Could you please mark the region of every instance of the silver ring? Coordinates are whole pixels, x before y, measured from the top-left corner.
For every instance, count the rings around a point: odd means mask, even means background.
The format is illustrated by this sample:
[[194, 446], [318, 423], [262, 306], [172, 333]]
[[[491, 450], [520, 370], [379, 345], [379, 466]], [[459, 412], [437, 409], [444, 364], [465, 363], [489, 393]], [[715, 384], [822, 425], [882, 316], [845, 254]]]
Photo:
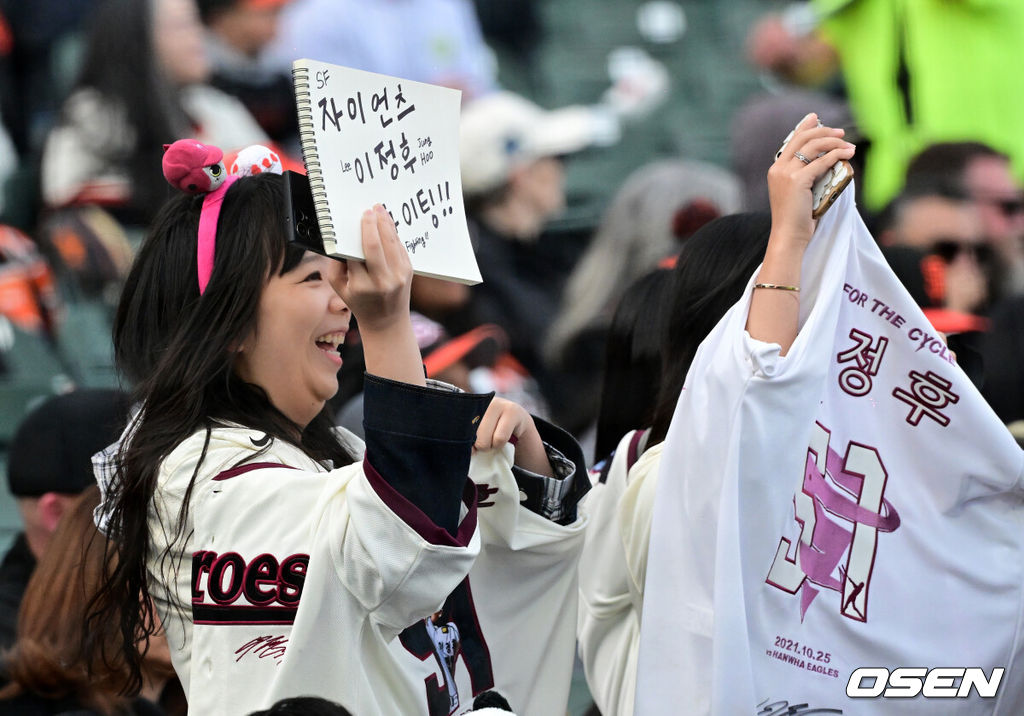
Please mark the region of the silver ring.
[[805, 155], [798, 151], [794, 153], [794, 156], [805, 164], [810, 164], [812, 160], [808, 159]]

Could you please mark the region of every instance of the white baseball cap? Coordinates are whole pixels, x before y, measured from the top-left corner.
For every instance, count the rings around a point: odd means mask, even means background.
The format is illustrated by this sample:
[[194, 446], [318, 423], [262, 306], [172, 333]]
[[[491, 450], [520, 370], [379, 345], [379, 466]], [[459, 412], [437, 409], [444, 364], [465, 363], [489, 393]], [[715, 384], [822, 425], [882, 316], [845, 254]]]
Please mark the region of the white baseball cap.
[[[463, 194], [478, 195], [501, 187], [516, 167], [537, 159], [574, 153], [594, 143], [603, 143], [610, 130], [606, 125], [608, 120], [595, 112], [593, 107], [572, 106], [554, 110], [546, 110], [518, 95], [505, 91], [497, 91], [473, 100], [463, 108], [460, 124], [460, 156]], [[617, 132], [617, 125], [610, 131]]]

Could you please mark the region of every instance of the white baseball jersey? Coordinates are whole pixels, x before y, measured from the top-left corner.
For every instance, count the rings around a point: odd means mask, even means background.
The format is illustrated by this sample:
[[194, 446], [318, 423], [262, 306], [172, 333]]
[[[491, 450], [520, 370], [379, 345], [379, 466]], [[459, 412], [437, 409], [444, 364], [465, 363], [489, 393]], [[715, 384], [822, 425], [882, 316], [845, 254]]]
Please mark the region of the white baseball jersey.
[[637, 662], [649, 539], [657, 475], [663, 443], [654, 444], [638, 455], [647, 433], [633, 430], [620, 440], [604, 483], [596, 484], [583, 505], [589, 519], [585, 544], [580, 559], [580, 607], [578, 623], [579, 652], [591, 694], [602, 715], [626, 716], [633, 713]]
[[[856, 212], [849, 189], [820, 223], [804, 258], [800, 333], [784, 358], [777, 346], [754, 341], [744, 332], [752, 286], [703, 343], [691, 369], [666, 440], [659, 476], [645, 593], [636, 703], [637, 713], [787, 714], [791, 713], [896, 714], [1020, 714], [1024, 698], [1024, 518], [1024, 454], [970, 382], [887, 265]], [[942, 672], [925, 683], [925, 673], [934, 667], [982, 668], [984, 684]], [[918, 681], [889, 681], [889, 671], [905, 667]], [[881, 677], [847, 684], [859, 667]], [[1006, 668], [993, 697], [989, 678]]]
[[[199, 433], [180, 444], [163, 463], [150, 521], [152, 590], [192, 714], [246, 714], [287, 696], [311, 694], [335, 700], [359, 715], [460, 713], [471, 707], [474, 693], [495, 687], [522, 713], [564, 713], [571, 675], [575, 627], [576, 564], [585, 519], [565, 528], [519, 507], [519, 490], [512, 472], [513, 448], [477, 454], [472, 461], [461, 525], [455, 538], [433, 524], [366, 464], [355, 464], [327, 472], [297, 448], [244, 428], [215, 428], [192, 492], [184, 540], [174, 545], [169, 560], [160, 558], [201, 450], [206, 435]], [[460, 632], [448, 655], [430, 635], [423, 620], [439, 610]], [[346, 436], [348, 450], [361, 455], [362, 447], [354, 436]]]
[[[433, 533], [383, 480], [358, 463], [327, 472], [296, 447], [244, 428], [215, 428], [192, 491], [184, 541], [173, 545], [169, 560], [160, 558], [168, 544], [166, 525], [173, 525], [206, 435], [198, 432], [178, 446], [162, 463], [150, 521], [151, 587], [192, 714], [246, 714], [286, 696], [316, 694], [338, 701], [357, 713], [414, 713], [422, 699], [397, 672], [387, 645], [405, 626], [438, 607], [443, 599], [467, 574], [480, 547], [472, 513], [463, 522], [457, 539]], [[262, 449], [255, 462], [234, 467]]]

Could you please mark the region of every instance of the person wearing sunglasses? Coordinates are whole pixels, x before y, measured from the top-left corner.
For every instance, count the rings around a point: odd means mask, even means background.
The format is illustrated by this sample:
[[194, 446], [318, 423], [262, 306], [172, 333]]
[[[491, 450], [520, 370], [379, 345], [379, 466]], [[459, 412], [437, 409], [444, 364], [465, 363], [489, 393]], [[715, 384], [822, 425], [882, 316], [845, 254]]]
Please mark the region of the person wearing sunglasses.
[[885, 255], [919, 304], [926, 309], [940, 309], [963, 316], [971, 316], [983, 311], [989, 302], [994, 251], [984, 236], [980, 214], [973, 202], [944, 195], [934, 191], [916, 195], [905, 192], [895, 199], [879, 218], [876, 234]]
[[993, 300], [1024, 291], [1024, 192], [1013, 173], [1009, 157], [981, 142], [944, 142], [934, 144], [921, 151], [908, 166], [905, 192], [915, 193], [937, 189], [947, 195], [964, 199], [974, 204], [981, 223], [981, 232], [993, 253], [992, 276]]

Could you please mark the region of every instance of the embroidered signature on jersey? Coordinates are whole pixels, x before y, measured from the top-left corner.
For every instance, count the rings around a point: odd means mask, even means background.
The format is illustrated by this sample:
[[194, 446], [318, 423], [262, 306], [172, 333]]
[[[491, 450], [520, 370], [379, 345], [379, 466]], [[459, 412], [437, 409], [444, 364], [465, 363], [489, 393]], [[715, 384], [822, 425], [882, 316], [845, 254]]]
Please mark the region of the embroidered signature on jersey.
[[756, 716], [800, 716], [806, 714], [843, 714], [842, 709], [832, 708], [811, 707], [806, 703], [796, 703], [792, 705], [787, 701], [783, 700], [777, 701], [772, 701], [768, 699], [758, 704], [758, 711], [756, 711]]
[[293, 624], [308, 566], [309, 556], [305, 554], [294, 554], [281, 559], [265, 552], [247, 561], [237, 552], [217, 553], [206, 549], [192, 554], [192, 615], [195, 624]]
[[286, 651], [288, 639], [285, 635], [263, 635], [250, 640], [234, 651], [237, 655], [236, 662], [240, 661], [249, 654], [257, 659], [270, 659], [279, 665]]
[[853, 620], [866, 622], [870, 582], [878, 545], [878, 533], [893, 532], [900, 526], [900, 519], [896, 509], [883, 497], [888, 475], [876, 448], [849, 441], [844, 458], [830, 446], [830, 430], [816, 422], [808, 448], [802, 488], [794, 497], [795, 520], [800, 526], [800, 535], [793, 559], [789, 555], [791, 541], [781, 537], [766, 583], [792, 594], [800, 593], [801, 621], [822, 587], [841, 593], [840, 614]]

